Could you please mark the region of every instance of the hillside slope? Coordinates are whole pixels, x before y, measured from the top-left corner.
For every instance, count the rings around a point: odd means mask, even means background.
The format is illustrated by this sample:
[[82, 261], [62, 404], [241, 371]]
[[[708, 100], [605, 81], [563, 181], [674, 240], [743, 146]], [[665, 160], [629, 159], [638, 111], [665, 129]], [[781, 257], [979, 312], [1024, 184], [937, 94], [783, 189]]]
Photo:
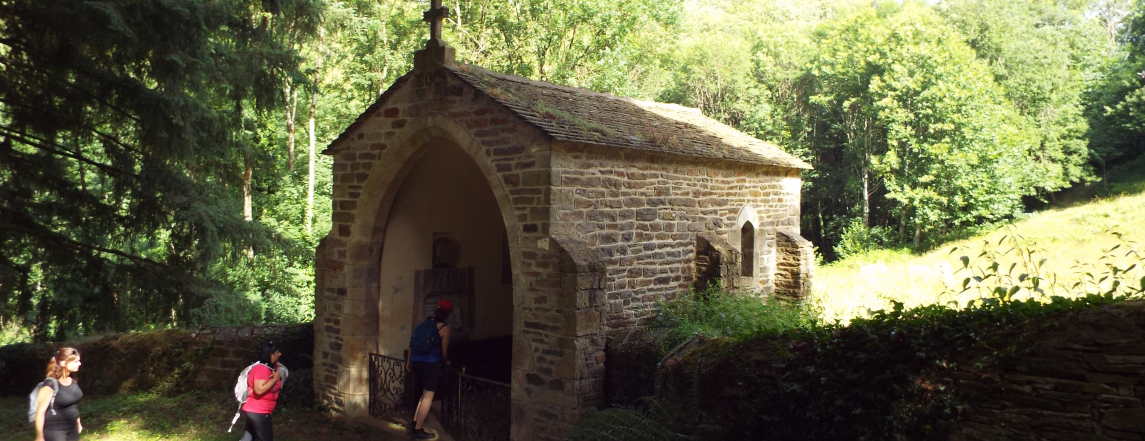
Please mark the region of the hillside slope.
[[[1136, 287], [1144, 282], [1145, 266], [1141, 265], [1145, 244], [1145, 192], [1097, 201], [1074, 207], [1044, 211], [985, 235], [947, 245], [920, 256], [905, 250], [881, 250], [854, 256], [816, 269], [812, 303], [823, 310], [823, 319], [846, 321], [852, 317], [865, 315], [868, 310], [887, 309], [895, 301], [902, 302], [908, 307], [932, 303], [957, 303], [961, 305], [988, 294], [997, 286], [1020, 286], [1014, 298], [1047, 298], [1052, 295], [1069, 296], [1112, 289], [1113, 280]], [[1038, 291], [1034, 291], [1034, 276], [1039, 276]], [[971, 278], [965, 290], [962, 283]], [[984, 278], [979, 284], [975, 276]], [[996, 261], [997, 269], [990, 269]]]

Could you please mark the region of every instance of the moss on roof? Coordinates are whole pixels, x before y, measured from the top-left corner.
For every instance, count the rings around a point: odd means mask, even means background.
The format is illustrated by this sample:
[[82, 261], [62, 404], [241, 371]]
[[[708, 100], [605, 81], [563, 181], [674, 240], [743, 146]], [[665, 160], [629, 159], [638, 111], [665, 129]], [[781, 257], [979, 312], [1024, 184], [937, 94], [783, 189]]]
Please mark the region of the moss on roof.
[[480, 90], [554, 138], [559, 140], [628, 148], [649, 151], [794, 168], [810, 169], [809, 165], [772, 144], [752, 137], [706, 116], [696, 109], [676, 105], [624, 98], [580, 88], [561, 86], [493, 72], [472, 65], [460, 65], [449, 69], [465, 82]]
[[[676, 105], [630, 99], [579, 88], [563, 86], [492, 72], [476, 66], [460, 64], [446, 69], [471, 86], [479, 90], [553, 138], [558, 140], [626, 148], [637, 150], [810, 170], [810, 165], [772, 144], [752, 137], [702, 114], [699, 110]], [[322, 153], [331, 154], [371, 114], [382, 107], [396, 89], [406, 82], [412, 72], [397, 81]]]

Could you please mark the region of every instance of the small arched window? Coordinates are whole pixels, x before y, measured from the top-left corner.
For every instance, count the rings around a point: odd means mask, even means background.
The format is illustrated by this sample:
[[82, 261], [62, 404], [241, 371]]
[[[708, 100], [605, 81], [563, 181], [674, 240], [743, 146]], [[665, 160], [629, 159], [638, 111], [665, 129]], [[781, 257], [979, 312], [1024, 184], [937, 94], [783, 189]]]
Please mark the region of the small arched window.
[[751, 222], [745, 222], [742, 227], [740, 233], [740, 241], [741, 261], [742, 265], [741, 270], [741, 276], [746, 277], [754, 277], [754, 272], [755, 265], [754, 261], [755, 253], [754, 227]]

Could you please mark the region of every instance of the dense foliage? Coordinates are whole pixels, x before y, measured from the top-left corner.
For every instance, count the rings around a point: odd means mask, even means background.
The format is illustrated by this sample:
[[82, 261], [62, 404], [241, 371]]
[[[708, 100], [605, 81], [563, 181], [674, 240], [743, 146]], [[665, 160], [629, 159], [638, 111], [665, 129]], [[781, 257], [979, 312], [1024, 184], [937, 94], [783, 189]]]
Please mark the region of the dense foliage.
[[[307, 321], [313, 314], [313, 247], [329, 231], [330, 167], [320, 150], [397, 78], [412, 68], [412, 53], [425, 39], [424, 0], [106, 0], [0, 0], [0, 312], [0, 331], [5, 339], [55, 339], [94, 332], [191, 325]], [[613, 1], [601, 0], [454, 1], [443, 33], [462, 61], [517, 75], [628, 96], [685, 104], [801, 156], [817, 168], [804, 174], [803, 232], [827, 259], [873, 246], [938, 244], [966, 227], [1004, 220], [1054, 197], [1064, 188], [1103, 178], [1142, 154], [1145, 9], [1140, 0], [946, 0], [935, 2], [728, 0]]]
[[278, 85], [297, 68], [297, 57], [281, 45], [269, 24], [276, 13], [269, 4], [255, 1], [97, 2], [61, 1], [4, 1], [0, 10], [0, 201], [0, 317], [28, 325], [39, 339], [62, 337], [66, 331], [126, 330], [195, 320], [203, 307], [237, 288], [230, 267], [253, 247], [297, 258], [277, 233], [259, 224], [244, 222], [235, 191], [244, 162], [256, 161], [265, 142], [259, 129], [262, 117], [278, 105]]

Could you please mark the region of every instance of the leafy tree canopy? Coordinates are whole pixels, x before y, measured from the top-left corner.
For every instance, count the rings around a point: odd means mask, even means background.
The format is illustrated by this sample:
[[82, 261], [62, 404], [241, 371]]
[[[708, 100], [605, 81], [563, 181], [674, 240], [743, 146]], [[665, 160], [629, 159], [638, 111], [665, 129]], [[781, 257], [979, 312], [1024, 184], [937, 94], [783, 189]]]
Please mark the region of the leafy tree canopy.
[[125, 0], [94, 2], [71, 0], [7, 0], [0, 3], [0, 200], [0, 318], [32, 327], [39, 338], [61, 337], [64, 333], [130, 329], [192, 320], [194, 311], [222, 289], [217, 266], [248, 247], [272, 247], [277, 237], [257, 224], [245, 222], [237, 208], [238, 159], [258, 146], [258, 116], [280, 104], [278, 85], [297, 67], [298, 59], [274, 34], [274, 23], [285, 12], [305, 17], [317, 16], [312, 4], [282, 1], [198, 0]]

